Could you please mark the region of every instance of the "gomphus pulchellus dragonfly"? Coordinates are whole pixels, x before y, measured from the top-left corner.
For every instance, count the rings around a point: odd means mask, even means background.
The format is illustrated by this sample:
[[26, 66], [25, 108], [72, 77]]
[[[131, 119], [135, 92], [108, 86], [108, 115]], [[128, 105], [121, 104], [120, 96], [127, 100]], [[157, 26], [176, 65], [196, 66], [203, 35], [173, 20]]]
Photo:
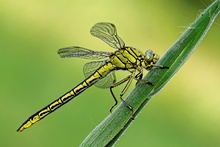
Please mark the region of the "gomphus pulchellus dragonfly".
[[[113, 93], [112, 89], [117, 86], [123, 83], [127, 82], [120, 95], [121, 100], [128, 108], [133, 114], [133, 110], [131, 106], [127, 102], [122, 99], [122, 97], [128, 88], [131, 83], [133, 79], [140, 81], [143, 75], [143, 69], [150, 70], [155, 66], [162, 68], [165, 66], [155, 65], [159, 58], [160, 57], [151, 50], [147, 50], [145, 55], [143, 54], [136, 49], [132, 47], [127, 47], [121, 38], [117, 34], [115, 25], [110, 23], [105, 23], [101, 22], [96, 24], [91, 28], [90, 32], [93, 36], [97, 37], [108, 44], [110, 46], [117, 49], [115, 52], [111, 52], [93, 51], [82, 47], [74, 46], [59, 49], [58, 52], [61, 58], [67, 58], [76, 57], [88, 59], [95, 59], [100, 61], [93, 61], [85, 64], [83, 69], [86, 79], [80, 83], [75, 87], [45, 107], [35, 113], [31, 116], [19, 127], [17, 131], [20, 132], [27, 128], [28, 128], [37, 122], [56, 110], [74, 98], [82, 92], [91, 86], [94, 85], [101, 88], [110, 88], [110, 91], [114, 99], [115, 103], [111, 108], [110, 111], [112, 111], [113, 107], [117, 105], [118, 101]], [[116, 82], [115, 74], [114, 70], [126, 70], [130, 72], [130, 75], [120, 81]], [[150, 84], [150, 82], [144, 81]]]

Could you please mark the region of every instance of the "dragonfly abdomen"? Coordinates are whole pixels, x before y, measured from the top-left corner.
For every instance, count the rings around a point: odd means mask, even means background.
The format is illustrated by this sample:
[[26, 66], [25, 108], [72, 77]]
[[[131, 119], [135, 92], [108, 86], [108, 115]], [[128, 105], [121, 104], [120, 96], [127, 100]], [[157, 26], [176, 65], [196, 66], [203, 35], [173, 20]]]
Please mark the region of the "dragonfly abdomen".
[[102, 66], [98, 69], [90, 76], [75, 87], [65, 94], [59, 98], [48, 105], [37, 112], [31, 116], [19, 127], [17, 131], [20, 132], [27, 128], [28, 128], [38, 121], [42, 119], [48, 115], [53, 112], [60, 107], [74, 98], [82, 92], [94, 84], [100, 79], [104, 77], [114, 69], [114, 66], [110, 63], [106, 63], [106, 64]]

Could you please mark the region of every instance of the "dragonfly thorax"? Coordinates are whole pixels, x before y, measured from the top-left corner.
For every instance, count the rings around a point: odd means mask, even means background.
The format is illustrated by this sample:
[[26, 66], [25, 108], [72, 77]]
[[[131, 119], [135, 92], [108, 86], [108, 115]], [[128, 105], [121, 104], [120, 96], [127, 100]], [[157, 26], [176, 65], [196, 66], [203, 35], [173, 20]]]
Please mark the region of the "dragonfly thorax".
[[154, 54], [153, 51], [149, 50], [147, 51], [145, 55], [140, 52], [136, 49], [131, 47], [124, 47], [114, 52], [110, 57], [110, 62], [118, 69], [122, 69], [126, 70], [131, 69], [146, 68], [144, 69], [150, 70], [153, 64], [155, 64], [159, 58], [158, 55]]

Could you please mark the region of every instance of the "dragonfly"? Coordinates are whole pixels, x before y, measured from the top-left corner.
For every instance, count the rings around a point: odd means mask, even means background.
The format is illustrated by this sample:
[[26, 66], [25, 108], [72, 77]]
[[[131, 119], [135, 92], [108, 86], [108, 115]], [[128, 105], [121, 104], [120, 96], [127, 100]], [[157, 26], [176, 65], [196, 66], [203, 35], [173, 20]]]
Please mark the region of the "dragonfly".
[[[135, 48], [131, 47], [125, 45], [124, 41], [118, 36], [116, 28], [114, 24], [107, 22], [99, 22], [92, 27], [90, 31], [91, 35], [100, 39], [106, 43], [111, 47], [116, 49], [115, 52], [94, 51], [89, 49], [77, 46], [73, 46], [59, 49], [58, 52], [61, 58], [70, 58], [75, 57], [94, 60], [85, 64], [83, 70], [85, 76], [85, 80], [80, 83], [76, 86], [54, 101], [32, 115], [16, 130], [21, 133], [23, 130], [28, 128], [37, 122], [41, 120], [71, 100], [80, 94], [91, 86], [94, 85], [100, 88], [109, 88], [115, 102], [113, 106], [111, 107], [110, 112], [112, 112], [112, 109], [119, 103], [115, 96], [112, 89], [126, 82], [125, 86], [120, 94], [120, 99], [131, 112], [133, 115], [133, 109], [123, 98], [124, 93], [126, 92], [131, 83], [134, 78], [138, 82], [142, 81], [143, 73], [143, 69], [150, 70], [154, 67], [167, 68], [166, 66], [158, 65], [155, 63], [159, 60], [159, 56], [151, 50], [147, 50], [145, 54], [142, 53]], [[130, 74], [126, 77], [119, 81], [116, 81], [115, 70], [127, 70]], [[152, 83], [146, 80], [145, 81], [146, 83], [152, 85]]]

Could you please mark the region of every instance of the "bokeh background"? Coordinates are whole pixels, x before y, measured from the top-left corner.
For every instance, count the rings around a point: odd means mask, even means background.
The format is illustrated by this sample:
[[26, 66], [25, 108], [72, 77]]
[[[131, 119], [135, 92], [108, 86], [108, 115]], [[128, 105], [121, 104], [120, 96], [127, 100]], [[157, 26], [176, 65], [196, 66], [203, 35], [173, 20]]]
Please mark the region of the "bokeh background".
[[[109, 110], [114, 102], [108, 89], [100, 89], [92, 87], [65, 106], [32, 127], [19, 134], [15, 130], [32, 114], [65, 93], [84, 79], [82, 68], [87, 61], [82, 59], [61, 59], [56, 52], [59, 48], [76, 45], [96, 50], [115, 51], [102, 41], [90, 35], [89, 30], [96, 22], [113, 22], [117, 27], [118, 33], [127, 45], [137, 48], [143, 52], [150, 48], [162, 56], [166, 51], [203, 10], [210, 4], [212, 0], [158, 0], [154, 1], [144, 0], [139, 1], [135, 0], [61, 0], [56, 1], [42, 0], [1, 0], [0, 5], [0, 80], [0, 93], [1, 97], [0, 108], [1, 119], [0, 124], [0, 145], [6, 147], [22, 147], [26, 146], [41, 147], [78, 146], [93, 128], [97, 125], [109, 114]], [[154, 96], [142, 112], [115, 146], [120, 147], [125, 146], [129, 147], [138, 146], [163, 147], [195, 147], [220, 146], [220, 68], [219, 47], [220, 19], [218, 17], [207, 35], [192, 56], [161, 92]], [[125, 76], [126, 72], [119, 71], [118, 75], [120, 79]], [[121, 87], [115, 89], [115, 93], [120, 94]]]

